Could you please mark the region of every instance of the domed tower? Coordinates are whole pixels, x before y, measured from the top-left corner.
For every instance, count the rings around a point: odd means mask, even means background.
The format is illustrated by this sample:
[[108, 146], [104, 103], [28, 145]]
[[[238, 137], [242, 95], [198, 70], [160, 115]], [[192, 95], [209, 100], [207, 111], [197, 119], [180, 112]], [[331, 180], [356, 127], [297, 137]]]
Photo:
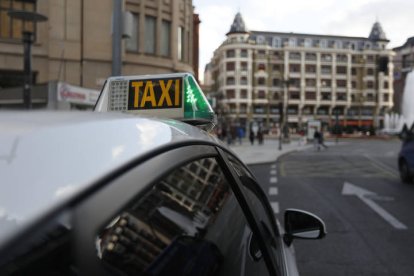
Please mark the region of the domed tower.
[[380, 49], [385, 49], [385, 48], [389, 41], [386, 37], [385, 33], [382, 28], [381, 24], [378, 21], [374, 23], [374, 24], [369, 35], [368, 39], [372, 41], [375, 46], [375, 48]]
[[240, 13], [241, 12], [238, 12], [235, 17], [230, 29], [230, 30], [226, 35], [228, 36], [232, 34], [248, 34], [248, 31], [246, 27], [243, 19]]

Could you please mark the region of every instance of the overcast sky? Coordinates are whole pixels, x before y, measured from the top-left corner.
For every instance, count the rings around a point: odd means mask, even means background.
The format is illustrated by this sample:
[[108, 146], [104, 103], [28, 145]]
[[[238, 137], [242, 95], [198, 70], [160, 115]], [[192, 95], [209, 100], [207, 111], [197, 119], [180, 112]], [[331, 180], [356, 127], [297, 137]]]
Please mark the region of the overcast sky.
[[247, 28], [251, 30], [263, 31], [284, 32], [368, 37], [371, 29], [376, 20], [380, 22], [385, 33], [390, 42], [388, 46], [391, 48], [403, 45], [408, 37], [414, 36], [414, 0], [289, 0], [285, 1], [275, 0], [193, 0], [194, 11], [199, 14], [201, 22], [200, 29], [200, 78], [203, 78], [204, 68], [212, 57], [214, 51], [224, 41], [237, 12], [241, 13]]

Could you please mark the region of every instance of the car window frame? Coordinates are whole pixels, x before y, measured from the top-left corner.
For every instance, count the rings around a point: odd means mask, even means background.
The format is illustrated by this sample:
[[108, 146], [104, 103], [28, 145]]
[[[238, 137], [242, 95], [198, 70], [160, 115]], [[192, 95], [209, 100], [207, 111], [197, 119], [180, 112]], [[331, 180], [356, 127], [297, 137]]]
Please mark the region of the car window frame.
[[[265, 193], [258, 183], [253, 174], [245, 164], [238, 158], [230, 152], [224, 151], [222, 152], [227, 156], [231, 156], [235, 161], [229, 161], [231, 168], [235, 171], [241, 182], [243, 186], [251, 192], [258, 200], [264, 209], [266, 213], [265, 215], [268, 219], [271, 224], [271, 228], [272, 232], [269, 234], [273, 235], [276, 243], [276, 257], [278, 261], [276, 265], [278, 270], [279, 274], [287, 274], [288, 269], [286, 263], [286, 253], [281, 230], [283, 230], [278, 222], [268, 199]], [[244, 175], [238, 175], [235, 165], [241, 166], [244, 171]], [[232, 163], [237, 162], [237, 165]], [[243, 196], [248, 197], [244, 194]]]
[[[216, 148], [219, 153], [219, 162], [223, 164], [223, 170], [226, 175], [228, 174], [231, 175], [231, 180], [228, 181], [233, 181], [232, 188], [245, 214], [246, 218], [252, 229], [252, 232], [257, 235], [259, 246], [261, 248], [264, 260], [267, 265], [268, 269], [270, 275], [280, 275], [280, 269], [275, 262], [273, 254], [271, 250], [267, 241], [263, 238], [265, 235], [264, 231], [266, 231], [263, 226], [261, 222], [256, 219], [255, 215], [252, 210], [253, 208], [250, 203], [245, 193], [242, 188], [244, 185], [228, 157], [228, 155], [235, 157], [231, 152], [226, 151], [221, 148]], [[243, 164], [237, 157], [236, 159], [242, 164]], [[246, 167], [243, 165], [244, 169]]]

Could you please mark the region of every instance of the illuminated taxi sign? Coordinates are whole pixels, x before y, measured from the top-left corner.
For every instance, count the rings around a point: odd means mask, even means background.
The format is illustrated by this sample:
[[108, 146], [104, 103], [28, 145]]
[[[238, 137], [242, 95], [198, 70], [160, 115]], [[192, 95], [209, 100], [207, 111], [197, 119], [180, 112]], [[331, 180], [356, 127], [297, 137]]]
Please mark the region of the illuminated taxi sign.
[[127, 110], [141, 110], [169, 108], [182, 108], [182, 96], [183, 79], [179, 77], [176, 78], [149, 79], [131, 80], [129, 81], [128, 100]]
[[112, 77], [107, 80], [95, 108], [96, 112], [115, 111], [119, 111], [182, 120], [194, 124], [209, 124], [214, 122], [215, 118], [214, 113], [208, 101], [192, 75], [187, 73], [176, 73], [174, 74], [137, 76]]

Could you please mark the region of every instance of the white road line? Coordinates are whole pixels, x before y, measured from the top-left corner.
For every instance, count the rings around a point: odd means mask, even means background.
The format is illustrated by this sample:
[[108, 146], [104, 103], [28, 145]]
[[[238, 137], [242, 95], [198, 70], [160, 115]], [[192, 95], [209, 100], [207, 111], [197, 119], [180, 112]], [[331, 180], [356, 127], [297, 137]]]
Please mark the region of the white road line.
[[271, 170], [270, 173], [272, 175], [276, 175], [277, 174], [277, 170]]
[[277, 202], [270, 202], [272, 208], [275, 214], [278, 214], [279, 212], [279, 203]]
[[277, 177], [271, 177], [270, 179], [270, 183], [277, 183]]
[[277, 167], [276, 163], [275, 165], [274, 163], [271, 167], [271, 169], [276, 169]]
[[270, 187], [269, 190], [269, 194], [270, 196], [275, 195], [279, 194], [278, 193], [278, 188], [276, 187]]

